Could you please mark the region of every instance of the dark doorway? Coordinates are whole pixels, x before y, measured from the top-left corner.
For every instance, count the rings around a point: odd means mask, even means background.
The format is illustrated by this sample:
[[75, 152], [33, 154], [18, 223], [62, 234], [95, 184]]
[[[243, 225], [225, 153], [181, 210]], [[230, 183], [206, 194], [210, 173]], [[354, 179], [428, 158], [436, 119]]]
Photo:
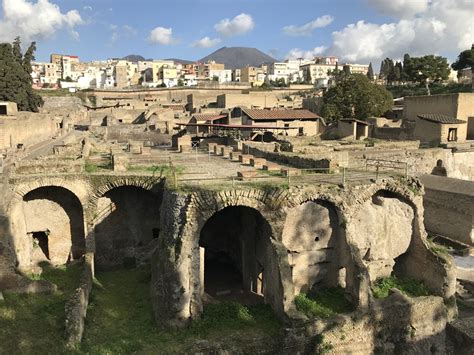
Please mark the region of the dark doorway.
[[5, 105], [0, 105], [0, 115], [7, 115], [7, 106]]
[[47, 259], [50, 260], [49, 249], [48, 233], [45, 231], [41, 231], [37, 232], [33, 232], [32, 235], [35, 244], [40, 248]]
[[200, 235], [201, 259], [201, 277], [201, 281], [204, 285], [204, 294], [212, 299], [231, 300], [246, 304], [262, 303], [265, 285], [264, 270], [267, 258], [265, 254], [271, 234], [270, 227], [258, 211], [252, 208], [240, 206], [226, 207], [212, 216], [206, 223], [202, 229]]

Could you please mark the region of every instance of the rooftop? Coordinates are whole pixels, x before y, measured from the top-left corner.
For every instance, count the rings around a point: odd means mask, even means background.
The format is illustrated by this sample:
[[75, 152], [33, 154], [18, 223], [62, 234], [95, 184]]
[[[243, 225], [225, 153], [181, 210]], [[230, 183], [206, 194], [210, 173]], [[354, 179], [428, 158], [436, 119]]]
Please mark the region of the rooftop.
[[302, 110], [280, 109], [275, 110], [255, 109], [241, 109], [247, 115], [248, 115], [250, 119], [255, 120], [276, 120], [274, 119], [283, 120], [297, 120], [295, 119], [304, 120], [316, 120], [322, 118], [318, 115], [313, 113], [308, 110]]
[[450, 116], [439, 114], [420, 114], [422, 115], [418, 115], [418, 118], [428, 121], [436, 123], [445, 124], [462, 124], [466, 123], [466, 122]]

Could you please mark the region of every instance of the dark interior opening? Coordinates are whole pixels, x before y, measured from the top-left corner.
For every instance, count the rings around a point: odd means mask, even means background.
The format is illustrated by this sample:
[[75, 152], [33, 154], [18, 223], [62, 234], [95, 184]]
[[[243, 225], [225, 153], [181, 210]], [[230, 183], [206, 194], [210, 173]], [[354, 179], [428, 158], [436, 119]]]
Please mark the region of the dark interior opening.
[[7, 115], [7, 106], [5, 105], [0, 105], [0, 115]]
[[200, 236], [200, 247], [204, 249], [204, 259], [200, 259], [204, 264], [204, 293], [212, 299], [236, 301], [245, 304], [254, 304], [263, 302], [263, 290], [264, 286], [263, 273], [265, 243], [267, 231], [264, 227], [264, 221], [258, 211], [247, 207], [236, 206], [226, 208], [213, 215], [202, 228]]
[[42, 251], [45, 256], [49, 261], [50, 259], [49, 251], [48, 238], [48, 233], [44, 231], [40, 231], [36, 232], [33, 232], [32, 235], [33, 239]]

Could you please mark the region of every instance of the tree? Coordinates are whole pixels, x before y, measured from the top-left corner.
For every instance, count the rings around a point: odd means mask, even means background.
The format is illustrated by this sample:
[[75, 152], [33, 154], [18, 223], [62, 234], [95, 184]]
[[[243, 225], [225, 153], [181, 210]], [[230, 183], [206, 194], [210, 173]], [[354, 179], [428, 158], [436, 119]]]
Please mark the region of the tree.
[[448, 79], [450, 71], [448, 63], [446, 58], [439, 56], [427, 55], [422, 57], [414, 57], [410, 58], [409, 65], [405, 67], [405, 72], [409, 80], [416, 83], [425, 84], [428, 96], [430, 93], [429, 82], [440, 82]]
[[391, 94], [382, 86], [370, 82], [366, 75], [359, 74], [343, 75], [334, 87], [328, 89], [323, 98], [322, 116], [330, 121], [348, 117], [360, 119], [364, 119], [374, 116], [379, 116], [392, 108], [393, 102]]
[[370, 81], [373, 81], [374, 77], [374, 73], [373, 71], [372, 64], [370, 61], [367, 73], [367, 76]]
[[458, 71], [467, 68], [473, 68], [474, 66], [474, 43], [471, 48], [472, 49], [465, 50], [463, 51], [459, 54], [457, 59], [451, 66], [453, 69]]
[[31, 67], [31, 62], [34, 58], [35, 45], [33, 41], [24, 56], [22, 55], [20, 38], [17, 37], [12, 44], [8, 43], [0, 43], [0, 100], [16, 102], [19, 110], [26, 111], [32, 111], [36, 112], [43, 103], [42, 97], [34, 93], [32, 86]]
[[179, 80], [178, 78], [177, 85], [179, 87], [183, 87], [184, 85], [184, 81], [180, 78]]
[[[459, 71], [463, 69], [470, 68], [472, 69], [471, 74], [473, 78], [474, 79], [474, 44], [473, 44], [470, 49], [462, 51], [459, 55], [457, 59], [451, 66], [453, 69]], [[473, 88], [474, 86], [474, 80], [473, 81]]]

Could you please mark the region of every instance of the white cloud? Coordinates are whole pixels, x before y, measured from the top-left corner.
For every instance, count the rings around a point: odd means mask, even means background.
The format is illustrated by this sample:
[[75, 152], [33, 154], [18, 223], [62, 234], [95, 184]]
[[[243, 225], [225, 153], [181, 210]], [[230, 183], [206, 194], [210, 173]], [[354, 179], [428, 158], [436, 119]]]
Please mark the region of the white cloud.
[[3, 17], [0, 21], [0, 41], [11, 41], [14, 37], [19, 36], [25, 41], [27, 41], [51, 37], [59, 30], [66, 27], [74, 38], [78, 38], [79, 34], [75, 31], [75, 27], [84, 23], [78, 11], [72, 10], [63, 14], [58, 6], [46, 0], [39, 0], [35, 2], [24, 0], [3, 0], [2, 6], [3, 10]]
[[445, 53], [451, 53], [454, 58], [459, 51], [469, 48], [474, 40], [474, 7], [470, 6], [473, 0], [431, 0], [426, 10], [414, 18], [405, 18], [398, 21], [384, 24], [377, 24], [360, 21], [354, 24], [350, 24], [340, 31], [332, 32], [333, 44], [329, 52], [339, 56], [344, 60], [366, 62], [380, 60], [384, 57], [401, 58], [405, 52], [413, 55], [436, 54], [441, 50]]
[[425, 12], [428, 8], [431, 0], [389, 0], [391, 1], [383, 0], [367, 0], [368, 4], [373, 7], [377, 9], [380, 13], [385, 14], [390, 16], [401, 17], [412, 17], [418, 14]]
[[156, 27], [150, 32], [149, 39], [150, 42], [156, 44], [169, 45], [175, 42], [176, 41], [172, 33], [172, 28], [158, 27]]
[[204, 48], [208, 48], [213, 47], [220, 43], [222, 41], [218, 38], [215, 38], [213, 39], [209, 37], [206, 36], [206, 37], [200, 39], [194, 42], [193, 41], [192, 47]]
[[301, 26], [292, 25], [283, 27], [283, 32], [288, 35], [295, 36], [306, 36], [311, 34], [315, 29], [320, 28], [326, 27], [334, 21], [333, 17], [329, 15], [324, 15], [312, 21]]
[[253, 29], [255, 25], [253, 18], [249, 14], [242, 13], [231, 19], [227, 18], [222, 20], [214, 26], [215, 30], [222, 36], [227, 37], [245, 34]]
[[116, 42], [119, 38], [129, 38], [133, 36], [137, 35], [137, 30], [133, 27], [126, 24], [126, 25], [119, 26], [114, 24], [110, 24], [109, 28], [111, 32], [111, 36], [110, 39], [112, 43]]
[[323, 46], [320, 46], [316, 47], [311, 50], [307, 50], [307, 51], [297, 48], [295, 48], [290, 50], [285, 57], [285, 59], [292, 59], [292, 60], [301, 58], [306, 59], [312, 59], [316, 56], [323, 54], [326, 51], [327, 47]]
[[83, 10], [86, 11], [91, 11], [94, 9], [90, 6], [87, 5], [83, 7]]

